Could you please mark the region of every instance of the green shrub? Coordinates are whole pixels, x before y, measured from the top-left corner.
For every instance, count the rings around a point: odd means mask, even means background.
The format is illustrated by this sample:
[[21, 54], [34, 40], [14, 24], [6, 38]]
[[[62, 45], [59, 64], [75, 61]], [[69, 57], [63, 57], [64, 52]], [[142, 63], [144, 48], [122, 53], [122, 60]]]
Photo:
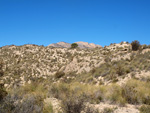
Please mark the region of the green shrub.
[[65, 84], [61, 83], [56, 84], [51, 85], [50, 89], [49, 87], [49, 94], [48, 95], [50, 96], [61, 100], [61, 99], [65, 98], [66, 95], [69, 95], [70, 91], [70, 89], [68, 85], [64, 83]]
[[14, 91], [20, 95], [21, 96], [31, 94], [33, 94], [41, 96], [43, 98], [45, 98], [47, 94], [47, 90], [46, 89], [42, 83], [43, 82], [39, 83], [41, 82], [31, 82], [30, 84], [26, 84], [23, 86], [16, 89], [11, 90], [11, 93], [14, 93]]
[[78, 44], [76, 43], [72, 43], [71, 46], [72, 50], [73, 49], [78, 47]]
[[140, 42], [136, 40], [134, 41], [132, 41], [131, 46], [132, 46], [132, 50], [135, 51], [139, 50], [140, 46]]
[[4, 88], [3, 84], [0, 84], [0, 102], [7, 94], [6, 90]]
[[4, 73], [2, 67], [3, 69], [3, 63], [1, 59], [0, 60], [0, 77], [2, 77]]
[[99, 113], [98, 109], [88, 106], [87, 106], [84, 111], [86, 113]]
[[54, 113], [53, 107], [51, 103], [47, 104], [49, 105], [44, 105], [43, 112], [44, 113]]
[[62, 104], [62, 106], [61, 106], [64, 112], [65, 113], [80, 113], [84, 108], [85, 107], [84, 104], [86, 96], [84, 94], [83, 90], [81, 90], [82, 88], [82, 85], [80, 90], [80, 86], [79, 88], [77, 84], [76, 85], [74, 84], [70, 85], [72, 84], [69, 84], [63, 83], [60, 83], [52, 85], [49, 91], [49, 95], [58, 99], [61, 100]]
[[105, 107], [103, 111], [101, 112], [104, 113], [113, 113], [114, 111], [114, 109], [112, 108]]
[[65, 113], [80, 113], [85, 107], [84, 103], [85, 101], [84, 95], [80, 95], [78, 96], [75, 94], [70, 94], [72, 95], [67, 95], [67, 97], [62, 99], [62, 107]]
[[120, 64], [118, 64], [116, 68], [116, 74], [118, 74], [120, 76], [124, 74], [124, 69], [122, 65]]
[[137, 80], [132, 79], [128, 81], [122, 88], [123, 88], [123, 92], [122, 94], [124, 98], [125, 98], [128, 103], [133, 104], [146, 104], [150, 105], [150, 100], [149, 102], [150, 98], [150, 84], [147, 82], [145, 82]]
[[3, 65], [0, 61], [0, 77], [2, 77], [4, 73], [2, 69]]
[[43, 109], [43, 100], [40, 96], [36, 95], [32, 95], [32, 94], [24, 96], [20, 96], [18, 92], [17, 94], [10, 94], [6, 96], [0, 106], [0, 113], [42, 113]]
[[55, 74], [55, 78], [60, 78], [64, 76], [66, 74], [62, 71], [60, 71]]
[[121, 104], [119, 105], [124, 106], [126, 102], [125, 98], [123, 98], [122, 93], [122, 89], [119, 85], [115, 84], [113, 84], [109, 86], [103, 86], [105, 89], [103, 95], [104, 93], [104, 97], [102, 97], [106, 100], [110, 101], [112, 103]]
[[150, 113], [150, 105], [142, 105], [139, 110], [140, 110], [140, 113]]

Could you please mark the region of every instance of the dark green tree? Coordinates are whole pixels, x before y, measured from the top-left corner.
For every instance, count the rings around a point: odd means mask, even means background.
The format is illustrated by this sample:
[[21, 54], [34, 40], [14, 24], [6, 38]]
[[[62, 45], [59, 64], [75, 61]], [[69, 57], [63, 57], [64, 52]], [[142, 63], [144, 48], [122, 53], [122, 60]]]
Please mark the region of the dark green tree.
[[140, 46], [141, 46], [139, 41], [135, 40], [136, 41], [132, 41], [131, 46], [132, 46], [132, 50], [135, 51], [139, 50]]
[[72, 43], [71, 46], [72, 50], [73, 48], [77, 48], [78, 46], [78, 44], [76, 43]]

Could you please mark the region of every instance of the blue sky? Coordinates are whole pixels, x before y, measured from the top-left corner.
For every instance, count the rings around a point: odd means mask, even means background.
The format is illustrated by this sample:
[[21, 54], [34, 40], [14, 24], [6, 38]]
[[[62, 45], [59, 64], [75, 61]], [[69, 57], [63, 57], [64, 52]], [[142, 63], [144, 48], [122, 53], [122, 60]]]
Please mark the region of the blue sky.
[[139, 40], [141, 44], [150, 44], [150, 0], [0, 0], [0, 46], [15, 44], [15, 45], [32, 44], [44, 45], [46, 46], [52, 43], [57, 43], [55, 42], [63, 41], [71, 43], [79, 41], [84, 41], [86, 42], [99, 44], [103, 46], [112, 43], [118, 43], [122, 41], [128, 41], [130, 42], [134, 40]]

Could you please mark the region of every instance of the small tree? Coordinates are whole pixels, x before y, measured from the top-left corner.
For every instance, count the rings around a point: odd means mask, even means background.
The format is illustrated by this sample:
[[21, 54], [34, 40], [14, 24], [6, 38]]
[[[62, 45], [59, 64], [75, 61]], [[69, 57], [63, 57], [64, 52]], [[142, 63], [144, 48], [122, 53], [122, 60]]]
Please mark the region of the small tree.
[[78, 44], [76, 43], [72, 43], [71, 46], [71, 48], [77, 48], [78, 46]]
[[135, 51], [139, 50], [140, 46], [140, 42], [136, 40], [134, 42], [133, 40], [131, 44], [132, 46], [132, 50]]

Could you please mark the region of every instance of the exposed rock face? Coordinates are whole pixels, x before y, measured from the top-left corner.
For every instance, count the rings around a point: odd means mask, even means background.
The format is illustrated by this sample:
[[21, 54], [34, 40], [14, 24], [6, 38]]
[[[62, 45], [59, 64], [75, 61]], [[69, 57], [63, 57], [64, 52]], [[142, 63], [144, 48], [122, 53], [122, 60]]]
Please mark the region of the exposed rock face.
[[115, 44], [115, 43], [108, 46], [106, 46], [106, 48], [112, 51], [113, 51], [119, 48], [124, 50], [128, 50], [131, 49], [131, 44], [127, 43], [128, 42], [123, 42], [121, 43]]
[[102, 47], [99, 45], [97, 45], [93, 43], [84, 42], [80, 41], [82, 42], [76, 42], [80, 48], [91, 48]]
[[[80, 41], [82, 42], [74, 42], [78, 44], [78, 47], [83, 49], [87, 48], [92, 49], [92, 48], [101, 47], [100, 45], [97, 45], [93, 43], [84, 42]], [[59, 43], [54, 43], [49, 45], [49, 47], [53, 47], [64, 48], [70, 48], [71, 46], [71, 44], [70, 43], [62, 42], [57, 42]]]
[[65, 48], [70, 48], [71, 46], [71, 44], [70, 43], [62, 42], [57, 42], [59, 43], [54, 43], [49, 45], [50, 47], [54, 47]]

